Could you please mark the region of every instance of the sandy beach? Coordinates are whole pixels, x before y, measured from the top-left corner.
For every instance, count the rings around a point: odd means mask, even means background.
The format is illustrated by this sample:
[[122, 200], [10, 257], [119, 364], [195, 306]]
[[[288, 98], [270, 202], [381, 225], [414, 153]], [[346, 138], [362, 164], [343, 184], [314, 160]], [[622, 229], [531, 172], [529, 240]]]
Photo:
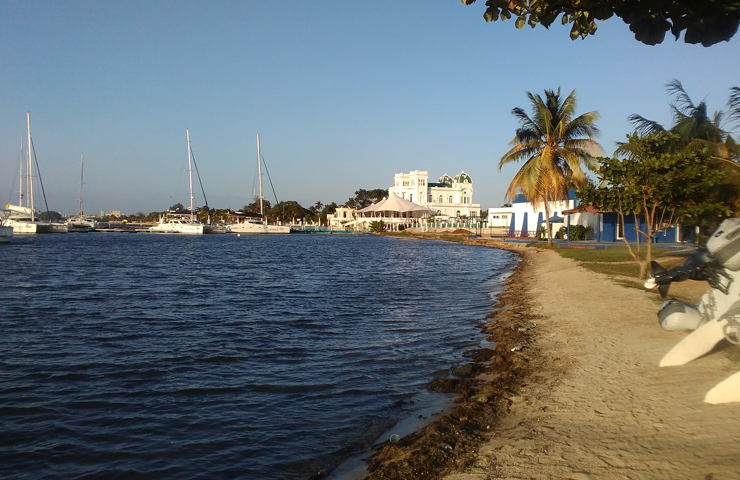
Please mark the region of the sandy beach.
[[[520, 479], [740, 479], [740, 404], [710, 405], [703, 403], [705, 392], [740, 368], [731, 346], [681, 367], [658, 368], [659, 359], [686, 334], [661, 331], [656, 316], [659, 305], [654, 296], [641, 290], [618, 285], [605, 276], [587, 270], [553, 252], [513, 247], [523, 256], [501, 299], [501, 309], [484, 328], [498, 344], [495, 353], [486, 359], [484, 354], [473, 370], [482, 374], [456, 390], [462, 394], [455, 410], [420, 433], [381, 449], [373, 478], [443, 478], [447, 480]], [[695, 282], [681, 286], [706, 291], [707, 285]], [[481, 391], [488, 403], [479, 404]], [[519, 344], [523, 349], [510, 351]]]

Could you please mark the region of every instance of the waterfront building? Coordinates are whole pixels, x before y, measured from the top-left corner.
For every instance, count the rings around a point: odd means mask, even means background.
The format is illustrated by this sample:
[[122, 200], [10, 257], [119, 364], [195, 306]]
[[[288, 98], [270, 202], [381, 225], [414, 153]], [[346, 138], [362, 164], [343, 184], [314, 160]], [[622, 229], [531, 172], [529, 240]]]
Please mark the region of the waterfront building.
[[[583, 212], [578, 211], [578, 201], [575, 197], [575, 191], [571, 189], [568, 193], [568, 199], [550, 202], [549, 206], [552, 237], [555, 238], [560, 229], [564, 227], [567, 240], [570, 227], [577, 225], [591, 227], [593, 234], [590, 239], [602, 242], [618, 242], [626, 238], [628, 242], [637, 242], [637, 229], [646, 230], [643, 219], [638, 219], [639, 227], [635, 225], [634, 215], [627, 215], [623, 226], [616, 212], [601, 212], [589, 207]], [[522, 195], [518, 195], [510, 206], [489, 208], [488, 227], [490, 233], [496, 235], [504, 235], [511, 238], [525, 238], [536, 239], [541, 228], [546, 228], [544, 202], [530, 202]], [[683, 241], [680, 225], [667, 225], [654, 239], [654, 243], [677, 242]], [[547, 238], [543, 230], [540, 237]]]
[[327, 219], [329, 227], [333, 229], [343, 229], [347, 226], [354, 228], [352, 225], [354, 221], [357, 209], [345, 206], [340, 206], [335, 209], [334, 214], [327, 214]]
[[428, 171], [415, 170], [408, 173], [395, 173], [393, 186], [389, 188], [389, 194], [397, 196], [401, 198], [436, 211], [440, 215], [459, 218], [478, 218], [480, 214], [480, 204], [473, 203], [473, 181], [470, 175], [462, 171], [454, 177], [445, 174], [434, 182], [429, 182], [429, 175]]
[[[514, 200], [510, 206], [498, 207], [490, 207], [488, 213], [488, 227], [497, 231], [496, 233], [518, 238], [537, 238], [537, 233], [547, 226], [544, 202], [528, 202], [524, 195], [519, 194]], [[575, 191], [570, 191], [567, 200], [551, 201], [549, 207], [551, 230], [553, 238], [564, 224], [567, 216], [562, 213], [567, 210], [574, 210], [576, 206]], [[579, 214], [577, 210], [570, 215], [571, 224], [579, 224], [592, 227], [596, 231], [596, 220], [592, 216]], [[546, 233], [542, 232], [541, 237], [546, 238]]]

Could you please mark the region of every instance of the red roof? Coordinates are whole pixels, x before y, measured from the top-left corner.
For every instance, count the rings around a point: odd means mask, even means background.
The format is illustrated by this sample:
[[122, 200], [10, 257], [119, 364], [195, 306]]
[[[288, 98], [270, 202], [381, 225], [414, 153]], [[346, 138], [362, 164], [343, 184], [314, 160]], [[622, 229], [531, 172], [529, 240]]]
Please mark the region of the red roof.
[[[595, 209], [591, 206], [588, 206], [585, 210], [586, 213], [598, 214], [603, 213], [600, 211]], [[575, 207], [575, 209], [566, 210], [561, 213], [565, 214], [568, 214], [579, 213], [579, 209]]]

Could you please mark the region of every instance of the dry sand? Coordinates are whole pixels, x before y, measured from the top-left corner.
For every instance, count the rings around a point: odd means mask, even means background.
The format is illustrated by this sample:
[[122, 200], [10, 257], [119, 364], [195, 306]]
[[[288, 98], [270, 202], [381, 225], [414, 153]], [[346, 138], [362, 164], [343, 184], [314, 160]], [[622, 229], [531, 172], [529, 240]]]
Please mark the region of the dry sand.
[[530, 375], [510, 399], [509, 412], [476, 452], [476, 460], [463, 468], [464, 472], [447, 475], [445, 480], [480, 480], [492, 478], [525, 479], [740, 479], [740, 404], [708, 405], [703, 402], [704, 394], [717, 383], [740, 369], [740, 364], [729, 359], [725, 352], [715, 352], [682, 367], [658, 368], [660, 358], [686, 334], [663, 332], [657, 322], [658, 303], [648, 293], [614, 284], [605, 276], [587, 270], [551, 251], [537, 251], [523, 251], [523, 285], [518, 285], [526, 294], [519, 305], [530, 313], [523, 323], [531, 329], [528, 348], [519, 353], [530, 362]]

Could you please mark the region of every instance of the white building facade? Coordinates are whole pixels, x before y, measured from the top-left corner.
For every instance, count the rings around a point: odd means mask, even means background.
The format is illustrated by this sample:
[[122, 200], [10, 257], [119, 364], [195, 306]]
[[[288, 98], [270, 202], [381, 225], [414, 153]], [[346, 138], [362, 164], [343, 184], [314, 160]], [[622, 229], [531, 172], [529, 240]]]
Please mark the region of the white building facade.
[[344, 206], [338, 206], [333, 214], [327, 214], [328, 225], [333, 228], [345, 229], [350, 227], [354, 228], [354, 222], [356, 215], [356, 209]]
[[466, 172], [461, 172], [453, 178], [446, 174], [441, 177], [435, 182], [430, 183], [428, 171], [415, 170], [408, 173], [395, 173], [394, 178], [394, 185], [389, 188], [389, 194], [394, 194], [401, 198], [434, 210], [439, 214], [451, 217], [479, 218], [480, 214], [480, 204], [473, 203], [473, 180]]
[[[533, 203], [526, 200], [523, 195], [519, 195], [509, 207], [491, 207], [488, 211], [488, 225], [489, 229], [497, 230], [496, 234], [504, 234], [509, 237], [522, 238], [536, 238], [541, 227], [546, 227], [545, 208], [544, 202]], [[572, 225], [580, 224], [586, 227], [590, 226], [595, 232], [599, 228], [596, 215], [586, 212], [581, 213], [575, 212], [571, 213], [576, 207], [575, 192], [571, 191], [567, 200], [549, 202], [549, 210], [551, 221], [551, 231], [553, 238], [562, 227], [567, 226], [568, 221]]]

